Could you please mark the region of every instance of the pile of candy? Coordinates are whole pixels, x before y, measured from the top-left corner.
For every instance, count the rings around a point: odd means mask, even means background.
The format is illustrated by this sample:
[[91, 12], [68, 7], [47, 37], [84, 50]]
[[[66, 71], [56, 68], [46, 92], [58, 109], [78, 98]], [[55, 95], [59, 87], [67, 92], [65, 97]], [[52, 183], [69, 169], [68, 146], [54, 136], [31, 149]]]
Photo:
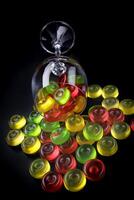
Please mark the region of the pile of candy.
[[[117, 152], [118, 148], [117, 140], [122, 140], [127, 138], [131, 132], [131, 128], [134, 132], [134, 121], [133, 119], [130, 126], [125, 121], [126, 116], [134, 114], [134, 100], [130, 99], [125, 99], [119, 102], [117, 98], [119, 94], [118, 88], [112, 85], [106, 85], [103, 89], [98, 85], [90, 85], [87, 89], [86, 93], [87, 99], [92, 98], [98, 98], [102, 95], [103, 99], [100, 105], [95, 105], [89, 108], [87, 115], [79, 115], [86, 108], [86, 99], [77, 86], [66, 85], [66, 87], [59, 88], [58, 84], [52, 83], [39, 91], [37, 95], [36, 104], [36, 110], [31, 112], [27, 119], [23, 116], [17, 114], [10, 118], [9, 123], [10, 130], [6, 138], [8, 145], [13, 146], [21, 145], [22, 151], [26, 154], [33, 154], [38, 153], [39, 157], [32, 162], [29, 168], [30, 175], [34, 178], [41, 179], [41, 184], [44, 191], [51, 192], [59, 191], [64, 186], [68, 191], [77, 192], [84, 188], [87, 179], [91, 181], [99, 181], [105, 176], [105, 166], [102, 160], [97, 159], [97, 153], [103, 156], [112, 156]], [[79, 79], [79, 83], [82, 83], [82, 79]]]
[[[84, 78], [80, 75], [77, 75], [75, 85], [72, 85], [67, 82], [67, 78], [66, 74], [63, 74], [59, 77], [57, 82], [52, 81], [49, 85], [39, 90], [36, 95], [35, 102], [36, 110], [39, 112], [44, 113], [44, 118], [49, 122], [61, 121], [65, 121], [67, 117], [71, 115], [75, 112], [76, 113], [80, 113], [85, 109], [87, 101], [85, 96], [86, 90], [86, 86]], [[69, 79], [71, 79], [70, 77], [69, 75]], [[73, 76], [72, 79], [73, 81]]]

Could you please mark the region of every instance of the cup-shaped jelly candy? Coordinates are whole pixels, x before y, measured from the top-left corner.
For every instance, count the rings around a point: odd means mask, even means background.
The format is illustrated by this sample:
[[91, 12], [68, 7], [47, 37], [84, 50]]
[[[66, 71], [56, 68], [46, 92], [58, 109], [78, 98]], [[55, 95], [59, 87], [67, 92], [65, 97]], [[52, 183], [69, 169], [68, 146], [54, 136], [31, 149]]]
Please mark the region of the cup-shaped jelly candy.
[[84, 136], [86, 140], [93, 141], [93, 142], [96, 141], [100, 140], [103, 136], [103, 130], [102, 126], [96, 123], [87, 123], [83, 130], [83, 136]]
[[33, 154], [37, 152], [40, 148], [41, 144], [38, 138], [37, 137], [29, 136], [30, 137], [26, 137], [21, 144], [22, 151], [27, 154]]
[[123, 112], [125, 115], [130, 115], [134, 114], [134, 100], [132, 99], [126, 99], [122, 100], [119, 104], [119, 107]]
[[103, 130], [103, 135], [106, 136], [110, 134], [111, 129], [111, 125], [109, 121], [106, 121], [99, 124], [102, 126]]
[[120, 122], [124, 121], [125, 117], [123, 113], [120, 109], [116, 108], [113, 108], [108, 111], [109, 115], [109, 116], [108, 120], [110, 124], [113, 124], [115, 122]]
[[85, 97], [80, 95], [80, 96], [77, 97], [75, 102], [75, 106], [73, 110], [75, 113], [81, 113], [86, 107], [87, 102]]
[[102, 102], [102, 106], [108, 110], [114, 108], [118, 108], [119, 106], [119, 100], [117, 98], [113, 97], [107, 97], [109, 98], [105, 98]]
[[70, 137], [70, 133], [66, 128], [60, 127], [62, 128], [58, 128], [53, 131], [52, 132], [50, 136], [50, 138], [52, 142], [53, 143], [57, 145], [61, 145], [65, 143]]
[[23, 130], [23, 131], [26, 137], [27, 136], [39, 136], [41, 132], [41, 129], [39, 125], [34, 123], [30, 123], [26, 124], [26, 125]]
[[69, 154], [62, 154], [59, 156], [58, 157], [55, 162], [55, 170], [59, 173], [65, 174], [68, 170], [73, 169], [75, 169], [77, 164], [75, 159], [73, 155]]
[[84, 164], [83, 169], [85, 176], [86, 174], [87, 179], [91, 180], [92, 181], [98, 181], [102, 179], [104, 177], [106, 169], [105, 170], [105, 166], [104, 164], [101, 160], [97, 159], [93, 159], [88, 161]]
[[134, 119], [132, 119], [130, 123], [131, 130], [134, 131]]
[[131, 130], [129, 125], [125, 122], [115, 122], [112, 126], [111, 131], [111, 135], [115, 138], [119, 140], [126, 139], [130, 134]]
[[102, 90], [101, 86], [100, 86], [97, 84], [93, 84], [88, 86], [86, 96], [90, 98], [97, 98], [101, 96], [102, 94]]
[[118, 88], [116, 86], [112, 85], [107, 85], [103, 88], [102, 93], [103, 98], [114, 97], [116, 98], [119, 94]]
[[41, 143], [44, 144], [50, 142], [51, 142], [50, 135], [50, 134], [51, 133], [42, 131], [39, 138]]
[[10, 118], [9, 123], [9, 127], [12, 129], [20, 129], [24, 127], [26, 123], [26, 120], [24, 116], [16, 114], [17, 115], [14, 115]]
[[50, 84], [45, 87], [46, 93], [50, 94], [54, 94], [54, 93], [59, 87], [58, 83], [57, 83], [53, 81], [54, 82], [50, 82]]
[[36, 111], [32, 111], [30, 114], [28, 119], [30, 123], [31, 122], [34, 123], [39, 124], [43, 118], [43, 117], [42, 113], [40, 113]]
[[56, 91], [54, 95], [54, 99], [61, 105], [62, 105], [66, 104], [69, 100], [71, 96], [70, 90], [69, 89], [65, 87], [66, 88], [60, 88]]
[[40, 121], [40, 126], [43, 131], [47, 132], [51, 132], [56, 129], [60, 127], [60, 123], [58, 121], [54, 122], [47, 122], [46, 120], [42, 119], [41, 123]]
[[102, 155], [103, 156], [110, 156], [114, 155], [117, 151], [118, 149], [118, 145], [116, 140], [111, 136], [104, 136], [104, 137], [100, 139], [97, 143], [97, 149], [98, 153]]
[[42, 180], [42, 183], [41, 184], [44, 191], [49, 192], [56, 192], [60, 190], [62, 188], [63, 184], [63, 180], [62, 175], [56, 172], [52, 171], [51, 171], [46, 174], [45, 175]]
[[88, 114], [89, 112], [89, 119], [93, 122], [98, 122], [99, 123], [104, 122], [108, 120], [108, 112], [104, 107], [97, 105], [99, 106], [95, 106], [89, 109]]
[[49, 161], [53, 161], [59, 156], [60, 152], [59, 147], [57, 145], [53, 145], [55, 144], [48, 142], [50, 143], [46, 143], [41, 146], [40, 153], [41, 158], [45, 159]]
[[77, 114], [76, 114], [69, 116], [65, 122], [65, 125], [68, 131], [69, 130], [71, 132], [77, 132], [81, 131], [84, 127], [85, 126], [85, 122], [83, 117]]
[[53, 99], [52, 97], [48, 95], [48, 96], [45, 97], [41, 99], [36, 101], [36, 107], [38, 112], [40, 112], [44, 113], [52, 109], [55, 103], [54, 97]]
[[65, 143], [59, 146], [60, 147], [60, 151], [64, 154], [70, 154], [74, 152], [75, 152], [76, 148], [77, 150], [78, 145], [75, 138], [74, 137], [70, 137]]
[[81, 190], [85, 187], [86, 183], [86, 178], [83, 172], [79, 169], [73, 169], [71, 170], [70, 170], [67, 172], [66, 173], [64, 176], [64, 185], [66, 189], [72, 192], [77, 192]]
[[43, 177], [46, 173], [50, 171], [50, 165], [48, 161], [47, 160], [38, 158], [39, 159], [34, 160], [30, 165], [29, 170], [30, 175], [34, 178], [39, 179], [43, 178]]
[[81, 163], [82, 164], [84, 164], [87, 160], [94, 159], [96, 158], [97, 152], [96, 154], [96, 149], [94, 148], [95, 147], [89, 144], [84, 144], [80, 146], [79, 146], [77, 150], [76, 151], [76, 157], [77, 161]]
[[93, 141], [86, 140], [86, 139], [83, 135], [83, 131], [79, 132], [76, 136], [76, 140], [79, 145], [88, 144], [92, 144], [95, 142]]
[[22, 143], [22, 142], [24, 139], [24, 133], [20, 130], [10, 130], [7, 135], [6, 137], [6, 141], [8, 145], [13, 146], [17, 146]]

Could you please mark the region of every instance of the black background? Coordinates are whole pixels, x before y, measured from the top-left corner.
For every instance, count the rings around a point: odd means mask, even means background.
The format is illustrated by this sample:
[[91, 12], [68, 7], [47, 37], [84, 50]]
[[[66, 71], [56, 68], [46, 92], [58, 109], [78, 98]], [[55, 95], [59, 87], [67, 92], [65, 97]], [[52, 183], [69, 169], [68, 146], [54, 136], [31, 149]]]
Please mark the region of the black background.
[[[5, 142], [5, 137], [8, 131], [8, 118], [17, 112], [26, 116], [31, 111], [33, 103], [31, 91], [31, 79], [37, 64], [50, 55], [46, 53], [40, 48], [39, 37], [40, 31], [43, 25], [52, 20], [62, 20], [67, 22], [74, 28], [76, 35], [75, 47], [66, 55], [75, 57], [80, 62], [87, 74], [89, 84], [96, 83], [100, 84], [102, 87], [107, 84], [114, 84], [118, 86], [120, 93], [119, 99], [128, 98], [134, 98], [133, 81], [133, 34], [133, 26], [131, 6], [113, 5], [101, 5], [102, 7], [96, 5], [93, 7], [89, 5], [81, 5], [78, 10], [78, 3], [73, 6], [67, 2], [62, 2], [61, 6], [52, 4], [50, 5], [39, 4], [33, 8], [32, 5], [17, 5], [15, 4], [11, 6], [8, 4], [3, 7], [1, 7], [3, 11], [1, 19], [2, 20], [1, 27], [1, 54], [0, 77], [1, 92], [0, 115], [0, 128], [1, 174], [0, 180], [2, 184], [2, 191], [8, 190], [13, 198], [16, 190], [21, 194], [25, 193], [33, 194], [37, 193], [47, 196], [42, 191], [39, 182], [30, 177], [28, 170], [29, 165], [33, 157], [29, 157], [25, 155], [18, 149], [13, 149], [7, 146]], [[134, 137], [132, 133], [129, 139], [119, 142], [119, 151], [115, 156], [107, 158], [102, 158], [106, 164], [107, 170], [106, 177], [99, 183], [88, 183], [85, 188], [81, 193], [86, 192], [91, 196], [105, 198], [118, 195], [123, 196], [133, 194], [134, 163], [133, 162], [134, 158], [133, 154], [134, 150]], [[63, 188], [62, 192], [68, 194]]]

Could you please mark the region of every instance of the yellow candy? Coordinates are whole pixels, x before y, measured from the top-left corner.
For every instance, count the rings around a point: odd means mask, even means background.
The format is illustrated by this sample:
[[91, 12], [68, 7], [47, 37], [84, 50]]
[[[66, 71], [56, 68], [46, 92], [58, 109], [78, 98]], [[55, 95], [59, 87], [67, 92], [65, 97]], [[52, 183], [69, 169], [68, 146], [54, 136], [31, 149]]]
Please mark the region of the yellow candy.
[[20, 130], [10, 130], [7, 135], [6, 140], [7, 144], [11, 146], [16, 146], [20, 144], [21, 144], [24, 139], [24, 135], [22, 131]]
[[91, 85], [87, 88], [86, 96], [90, 98], [97, 98], [101, 96], [102, 94], [102, 89], [99, 85], [95, 84]]
[[76, 140], [79, 145], [88, 144], [92, 145], [95, 141], [90, 141], [85, 139], [82, 132], [78, 133], [76, 136]]
[[69, 116], [65, 122], [65, 125], [68, 131], [69, 130], [71, 132], [77, 132], [81, 131], [84, 127], [85, 126], [85, 122], [83, 117], [77, 114]]
[[41, 179], [46, 173], [50, 171], [50, 165], [48, 161], [44, 159], [44, 160], [39, 158], [39, 159], [34, 160], [31, 164], [29, 170], [30, 175], [34, 178], [39, 179]]
[[119, 100], [113, 97], [107, 97], [109, 98], [105, 98], [102, 102], [102, 106], [108, 110], [114, 108], [119, 108]]
[[38, 138], [36, 137], [26, 137], [23, 141], [21, 145], [21, 147], [24, 153], [29, 154], [33, 154], [37, 152], [40, 148], [41, 144]]
[[66, 189], [72, 192], [77, 192], [83, 189], [86, 184], [86, 178], [84, 174], [81, 170], [77, 169], [72, 169], [74, 170], [69, 170], [64, 176], [64, 185]]
[[36, 105], [38, 112], [43, 112], [44, 113], [52, 109], [55, 103], [55, 101], [52, 97], [48, 96], [47, 97], [38, 101]]
[[79, 113], [83, 111], [85, 109], [86, 105], [86, 98], [83, 96], [78, 96], [76, 100], [76, 105], [74, 109], [75, 114], [76, 113]]
[[14, 115], [10, 118], [9, 123], [9, 127], [12, 129], [20, 129], [24, 127], [26, 123], [26, 121], [25, 117], [17, 114], [15, 115]]
[[116, 98], [119, 94], [118, 88], [116, 86], [112, 85], [107, 85], [103, 88], [102, 93], [103, 98], [114, 97]]
[[134, 100], [132, 99], [126, 99], [122, 100], [119, 104], [119, 110], [120, 108], [125, 115], [130, 115], [134, 114]]

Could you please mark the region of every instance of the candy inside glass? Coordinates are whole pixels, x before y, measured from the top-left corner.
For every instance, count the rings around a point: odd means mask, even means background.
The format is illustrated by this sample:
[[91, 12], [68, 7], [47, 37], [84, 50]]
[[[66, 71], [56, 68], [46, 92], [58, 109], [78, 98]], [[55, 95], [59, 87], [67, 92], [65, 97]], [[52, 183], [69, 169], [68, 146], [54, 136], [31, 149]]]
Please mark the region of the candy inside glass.
[[42, 29], [40, 35], [40, 42], [43, 49], [49, 53], [54, 55], [46, 59], [38, 66], [32, 78], [32, 92], [34, 100], [36, 110], [43, 113], [45, 119], [50, 122], [57, 121], [65, 121], [68, 116], [74, 113], [82, 113], [86, 106], [86, 99], [87, 79], [86, 75], [83, 69], [79, 63], [75, 59], [68, 57], [62, 55], [69, 51], [73, 47], [75, 40], [75, 34], [72, 28], [67, 23], [60, 21], [54, 21], [45, 25]]

